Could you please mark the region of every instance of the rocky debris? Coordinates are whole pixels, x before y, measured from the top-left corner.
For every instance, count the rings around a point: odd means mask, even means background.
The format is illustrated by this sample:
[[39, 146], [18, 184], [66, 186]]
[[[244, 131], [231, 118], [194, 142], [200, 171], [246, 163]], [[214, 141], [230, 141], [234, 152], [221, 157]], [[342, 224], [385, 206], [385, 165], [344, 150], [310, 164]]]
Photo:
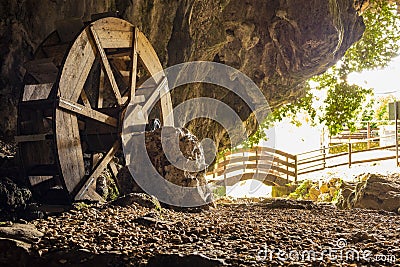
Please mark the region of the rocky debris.
[[96, 180], [96, 191], [102, 198], [106, 199], [108, 195], [109, 192], [107, 183], [107, 179], [104, 175], [100, 175]]
[[164, 221], [163, 221], [159, 213], [150, 213], [143, 216], [139, 217], [134, 220], [134, 222], [144, 226], [151, 226], [162, 223], [162, 224], [169, 223]]
[[358, 208], [382, 210], [394, 212], [398, 212], [400, 205], [400, 175], [386, 176], [375, 174], [366, 174], [359, 177], [361, 181], [354, 187], [345, 184], [341, 189], [341, 193], [339, 198], [338, 205], [341, 208]]
[[303, 200], [298, 200], [296, 201], [288, 199], [268, 199], [260, 202], [264, 204], [266, 208], [273, 209], [306, 209], [310, 210], [316, 208], [316, 206], [313, 201]]
[[6, 178], [0, 178], [0, 218], [8, 217], [5, 219], [14, 219], [9, 217], [13, 217], [17, 216], [17, 213], [22, 212], [27, 206], [31, 200], [32, 195], [31, 191], [25, 188], [20, 187], [16, 184], [10, 179]]
[[275, 198], [280, 197], [286, 197], [290, 195], [292, 193], [297, 189], [297, 185], [291, 185], [287, 184], [289, 185], [276, 186], [272, 186], [271, 189], [272, 189], [271, 193], [271, 197]]
[[[147, 193], [154, 194], [162, 202], [167, 202], [167, 204], [176, 203], [174, 206], [185, 207], [187, 203], [194, 203], [200, 206], [205, 206], [213, 201], [213, 197], [211, 189], [207, 186], [204, 153], [201, 145], [197, 138], [184, 128], [164, 127], [150, 132], [145, 132], [145, 144], [146, 152], [142, 151], [141, 144], [142, 140], [138, 139], [132, 138], [132, 142], [139, 142], [132, 144], [130, 154], [135, 156], [132, 163], [127, 162], [129, 169], [139, 184], [141, 184]], [[160, 177], [165, 179], [165, 184], [160, 184], [160, 179], [149, 179], [158, 173]], [[155, 170], [155, 172], [151, 166], [145, 167], [149, 159]], [[168, 182], [178, 186], [168, 186]], [[193, 190], [185, 191], [188, 188], [193, 188]], [[162, 194], [162, 196], [155, 194], [157, 193]]]
[[115, 200], [109, 203], [112, 205], [115, 205], [124, 207], [129, 206], [135, 203], [139, 205], [147, 208], [160, 210], [161, 206], [159, 202], [156, 197], [152, 196], [142, 193], [130, 193]]
[[4, 238], [0, 238], [0, 265], [6, 267], [19, 267], [32, 266], [32, 257], [30, 253], [30, 250], [32, 246], [31, 244], [21, 241], [13, 239]]
[[0, 141], [0, 178], [10, 177], [14, 177], [17, 178], [19, 173], [19, 168], [18, 168], [15, 155], [16, 155], [17, 147], [15, 143], [13, 142], [5, 142], [1, 140]]
[[30, 224], [23, 224], [15, 223], [8, 226], [0, 226], [0, 238], [17, 240], [29, 243], [37, 243], [43, 235], [44, 234], [39, 231], [38, 231], [34, 225]]
[[119, 186], [119, 191], [121, 195], [126, 195], [130, 193], [143, 193], [143, 191], [137, 184], [133, 178], [128, 168], [129, 167], [123, 166], [119, 171], [117, 177], [118, 184]]
[[15, 157], [17, 151], [17, 147], [16, 143], [8, 141], [9, 142], [7, 142], [0, 140], [0, 159], [8, 158], [9, 159]]
[[[373, 255], [381, 254], [394, 256], [400, 259], [400, 222], [394, 213], [382, 213], [378, 211], [357, 209], [349, 210], [340, 210], [328, 205], [323, 208], [299, 209], [295, 206], [282, 208], [267, 208], [265, 203], [236, 204], [220, 205], [215, 209], [197, 213], [177, 212], [166, 208], [160, 213], [135, 203], [128, 207], [92, 205], [78, 210], [74, 209], [59, 216], [33, 221], [34, 225], [44, 234], [39, 243], [31, 246], [30, 254], [40, 258], [40, 264], [29, 266], [58, 266], [63, 263], [78, 266], [105, 266], [109, 263], [113, 266], [145, 266], [152, 262], [163, 262], [179, 255], [184, 255], [182, 261], [193, 255], [202, 255], [213, 260], [224, 261], [227, 266], [340, 266], [369, 265], [367, 261], [343, 261], [324, 259], [320, 261], [289, 261], [282, 263], [275, 253], [273, 259], [257, 260], [260, 251], [266, 248], [277, 251], [310, 250], [321, 252], [328, 248], [336, 248], [338, 239], [345, 239], [347, 243], [344, 252], [351, 249], [372, 251]], [[150, 218], [155, 219], [150, 223], [141, 223], [142, 218]], [[377, 266], [395, 264], [388, 262], [376, 262]], [[204, 261], [197, 257], [192, 261]], [[5, 259], [0, 257], [0, 264]], [[175, 256], [158, 256], [171, 254]]]
[[225, 266], [225, 262], [221, 260], [216, 259], [212, 259], [201, 254], [197, 255], [193, 255], [171, 254], [158, 254], [150, 259], [146, 266], [149, 267], [214, 267]]
[[338, 178], [331, 178], [327, 180], [323, 180], [315, 182], [308, 180], [303, 181], [294, 191], [294, 192], [289, 194], [289, 199], [310, 200], [320, 202], [329, 202], [334, 201], [337, 199], [339, 191], [343, 183], [342, 179]]

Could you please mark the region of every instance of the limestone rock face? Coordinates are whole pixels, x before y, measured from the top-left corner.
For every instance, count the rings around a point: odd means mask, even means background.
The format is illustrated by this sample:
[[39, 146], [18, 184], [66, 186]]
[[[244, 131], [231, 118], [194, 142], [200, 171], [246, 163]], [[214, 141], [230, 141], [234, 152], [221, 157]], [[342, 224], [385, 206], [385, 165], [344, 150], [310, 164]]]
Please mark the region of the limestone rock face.
[[344, 185], [338, 204], [339, 208], [360, 208], [380, 210], [384, 210], [393, 212], [397, 212], [400, 207], [400, 180], [398, 175], [390, 176], [385, 176], [374, 174], [369, 174], [364, 177], [362, 181], [357, 184], [353, 190], [348, 186]]
[[[33, 53], [43, 39], [55, 30], [57, 21], [69, 18], [80, 18], [90, 20], [91, 15], [96, 13], [119, 10], [122, 17], [137, 25], [150, 40], [165, 67], [184, 62], [198, 60], [213, 61], [226, 64], [238, 69], [251, 78], [260, 88], [272, 108], [302, 95], [302, 82], [314, 75], [323, 72], [343, 55], [349, 46], [360, 38], [365, 26], [353, 6], [354, 0], [313, 1], [297, 0], [293, 1], [267, 0], [244, 1], [240, 0], [182, 0], [177, 1], [137, 0], [133, 1], [119, 0], [104, 0], [100, 1], [86, 0], [60, 1], [29, 0], [25, 1], [10, 0], [0, 2], [0, 63], [1, 67], [0, 88], [0, 135], [11, 135], [15, 132], [16, 122], [16, 106], [24, 75], [23, 63], [32, 58]], [[256, 123], [250, 119], [251, 112], [241, 99], [225, 90], [211, 86], [190, 85], [173, 91], [173, 100], [174, 106], [192, 97], [210, 96], [226, 103], [231, 106], [244, 122], [249, 133], [255, 131]], [[201, 139], [207, 137], [214, 139], [220, 148], [228, 146], [229, 141], [224, 130], [211, 121], [198, 119], [189, 123], [188, 128]]]

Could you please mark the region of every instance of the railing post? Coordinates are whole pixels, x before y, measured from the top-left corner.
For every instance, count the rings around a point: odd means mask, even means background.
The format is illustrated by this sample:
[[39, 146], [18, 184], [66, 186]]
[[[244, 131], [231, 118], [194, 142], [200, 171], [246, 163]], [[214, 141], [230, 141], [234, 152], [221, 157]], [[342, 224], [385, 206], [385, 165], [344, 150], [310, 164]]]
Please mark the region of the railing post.
[[371, 126], [370, 122], [367, 122], [367, 140], [368, 138], [367, 145], [367, 149], [370, 149], [371, 147], [371, 140], [370, 142], [371, 134]]
[[298, 175], [298, 155], [295, 155], [295, 170], [294, 174], [295, 172], [295, 178], [294, 176], [295, 180], [295, 183], [297, 183]]
[[226, 171], [227, 167], [226, 167], [227, 165], [225, 161], [226, 161], [226, 157], [224, 154], [223, 158], [224, 166], [223, 165], [224, 172], [223, 176], [224, 174], [224, 183], [226, 187], [227, 185], [227, 180]]
[[287, 179], [287, 183], [289, 183], [289, 159], [286, 155], [286, 168], [287, 174], [286, 172]]
[[256, 177], [258, 177], [258, 163], [259, 165], [258, 156], [258, 147], [257, 147], [255, 152], [256, 156]]
[[398, 104], [397, 100], [395, 100], [394, 102], [394, 106], [395, 124], [395, 133], [396, 151], [396, 167], [400, 166], [399, 165], [399, 158], [398, 141], [399, 141], [398, 136], [398, 116], [399, 116], [397, 108]]
[[350, 141], [348, 144], [348, 157], [349, 155], [348, 160], [349, 169], [351, 167], [352, 155], [351, 157], [352, 153], [352, 145]]
[[[247, 172], [246, 171], [246, 162], [247, 161], [243, 161], [243, 173]], [[245, 159], [245, 153], [243, 150], [242, 154], [243, 160]]]
[[326, 167], [326, 149], [325, 145], [322, 147], [323, 151], [323, 169], [327, 168]]

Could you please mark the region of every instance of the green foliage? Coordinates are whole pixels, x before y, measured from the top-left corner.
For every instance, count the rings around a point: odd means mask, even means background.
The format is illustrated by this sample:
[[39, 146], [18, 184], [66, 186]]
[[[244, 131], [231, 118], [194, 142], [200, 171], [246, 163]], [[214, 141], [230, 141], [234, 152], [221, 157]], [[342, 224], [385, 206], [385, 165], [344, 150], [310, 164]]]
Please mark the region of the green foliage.
[[376, 109], [374, 116], [374, 119], [381, 121], [387, 120], [389, 119], [389, 115], [388, 106], [389, 102], [393, 102], [397, 99], [393, 96], [385, 96], [387, 97], [382, 97], [377, 99], [377, 102], [379, 105]]
[[367, 89], [364, 89], [356, 85], [350, 85], [344, 82], [333, 84], [328, 90], [328, 94], [327, 98], [324, 102], [325, 104], [324, 115], [320, 118], [320, 122], [326, 125], [331, 135], [335, 135], [341, 132], [344, 128], [348, 128], [351, 131], [355, 131], [356, 127], [354, 119], [362, 110], [363, 104], [366, 99], [366, 95], [373, 92]]
[[309, 191], [313, 184], [312, 185], [312, 181], [308, 180], [305, 180], [299, 185], [293, 193], [289, 194], [289, 199], [307, 199], [309, 195]]
[[399, 42], [400, 38], [399, 34], [400, 30], [399, 16], [397, 15], [396, 5], [391, 4], [386, 0], [370, 0], [370, 8], [362, 14], [366, 28], [362, 38], [356, 43], [348, 49], [343, 59], [342, 58], [343, 63], [340, 69], [340, 73], [346, 75], [351, 72], [359, 72], [363, 70], [387, 66], [391, 59], [397, 55], [400, 48]]

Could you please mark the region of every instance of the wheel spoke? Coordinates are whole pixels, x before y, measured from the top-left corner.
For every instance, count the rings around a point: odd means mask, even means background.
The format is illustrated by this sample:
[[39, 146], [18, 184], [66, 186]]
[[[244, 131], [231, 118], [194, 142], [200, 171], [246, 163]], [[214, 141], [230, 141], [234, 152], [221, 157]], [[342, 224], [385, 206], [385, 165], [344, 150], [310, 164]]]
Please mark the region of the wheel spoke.
[[82, 199], [85, 194], [89, 189], [89, 188], [93, 183], [98, 176], [100, 175], [110, 162], [115, 154], [118, 150], [121, 144], [119, 138], [113, 145], [111, 148], [97, 164], [93, 170], [92, 171], [89, 177], [76, 195], [75, 199]]
[[72, 102], [63, 98], [60, 98], [58, 104], [59, 107], [64, 109], [78, 114], [103, 123], [107, 124], [111, 126], [116, 127], [118, 126], [118, 121], [117, 119], [113, 117], [98, 111], [92, 109], [74, 102]]
[[130, 98], [127, 100], [134, 99], [135, 95], [136, 86], [137, 70], [138, 55], [137, 51], [138, 41], [139, 32], [137, 28], [136, 26], [134, 29], [132, 51], [132, 61], [130, 81]]
[[103, 95], [105, 87], [105, 77], [103, 69], [101, 69], [100, 76], [99, 92], [98, 97], [98, 101], [97, 106], [98, 108], [102, 108], [103, 106]]
[[83, 89], [81, 93], [81, 98], [83, 102], [85, 107], [91, 108], [91, 106], [88, 98], [86, 93], [84, 89]]
[[90, 28], [91, 32], [96, 45], [97, 51], [99, 52], [101, 59], [103, 67], [106, 73], [111, 85], [113, 91], [117, 101], [118, 105], [122, 106], [122, 100], [120, 92], [113, 73], [109, 62], [107, 58], [107, 56], [103, 48], [102, 48], [100, 40], [95, 30], [91, 27]]

